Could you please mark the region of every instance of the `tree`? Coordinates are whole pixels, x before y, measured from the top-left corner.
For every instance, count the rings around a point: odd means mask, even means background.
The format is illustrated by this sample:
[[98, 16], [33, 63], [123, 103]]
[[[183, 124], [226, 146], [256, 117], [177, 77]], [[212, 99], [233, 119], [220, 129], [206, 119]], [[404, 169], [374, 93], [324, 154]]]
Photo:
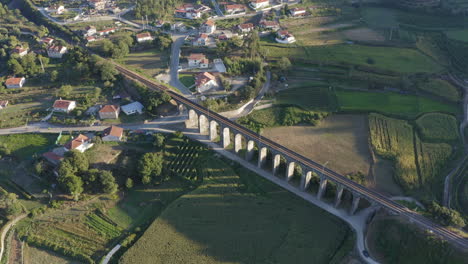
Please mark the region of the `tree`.
[[279, 71], [286, 72], [290, 69], [291, 65], [291, 64], [290, 60], [286, 57], [281, 57], [281, 59], [279, 59], [277, 64], [279, 69], [281, 70]]
[[73, 90], [73, 87], [70, 85], [62, 85], [59, 89], [56, 94], [56, 96], [61, 97], [66, 97], [70, 95]]
[[59, 177], [59, 182], [66, 191], [73, 196], [73, 198], [76, 202], [79, 198], [79, 197], [84, 190], [83, 187], [83, 182], [81, 178], [77, 176], [73, 175], [69, 175], [67, 176], [63, 176]]
[[163, 134], [159, 133], [158, 133], [153, 136], [154, 138], [153, 145], [159, 148], [163, 147], [165, 142], [165, 136]]
[[464, 219], [463, 219], [458, 211], [441, 206], [435, 202], [434, 201], [428, 206], [428, 210], [434, 219], [443, 225], [448, 226], [450, 225], [459, 227], [463, 228], [466, 224]]
[[53, 82], [57, 81], [59, 74], [57, 70], [52, 70], [54, 71], [50, 72], [50, 80]]
[[11, 72], [16, 75], [20, 75], [24, 74], [24, 69], [23, 67], [16, 59], [12, 58], [9, 60], [8, 60], [7, 64], [10, 71]]
[[6, 194], [2, 194], [0, 200], [2, 204], [5, 208], [5, 212], [8, 217], [15, 216], [21, 213], [23, 210], [21, 205], [17, 199], [19, 197], [14, 193], [4, 193]]
[[104, 81], [112, 81], [116, 80], [115, 75], [119, 74], [118, 73], [118, 72], [115, 68], [114, 64], [113, 64], [107, 60], [102, 59], [97, 56], [93, 55], [92, 59], [94, 63], [94, 72], [100, 75], [101, 80]]
[[118, 191], [118, 186], [116, 182], [114, 177], [110, 171], [107, 171], [105, 170], [100, 172], [100, 176], [99, 177], [103, 192], [108, 194], [112, 194]]
[[158, 34], [153, 41], [154, 45], [160, 50], [162, 51], [167, 49], [171, 46], [172, 42], [172, 40], [170, 36], [166, 34]]
[[65, 160], [63, 160], [60, 164], [58, 168], [58, 172], [59, 176], [60, 177], [74, 176], [77, 171], [77, 170], [69, 161]]
[[159, 177], [162, 171], [163, 163], [163, 157], [161, 153], [145, 153], [141, 158], [139, 161], [138, 166], [138, 171], [141, 177], [144, 184], [149, 184], [152, 180], [156, 180], [157, 177]]
[[71, 150], [73, 151], [70, 151], [65, 154], [65, 159], [61, 162], [68, 162], [72, 165], [76, 172], [86, 172], [89, 168], [89, 161], [85, 154], [75, 150]]
[[134, 184], [132, 179], [131, 178], [127, 178], [126, 182], [125, 183], [126, 188], [129, 189], [133, 188]]

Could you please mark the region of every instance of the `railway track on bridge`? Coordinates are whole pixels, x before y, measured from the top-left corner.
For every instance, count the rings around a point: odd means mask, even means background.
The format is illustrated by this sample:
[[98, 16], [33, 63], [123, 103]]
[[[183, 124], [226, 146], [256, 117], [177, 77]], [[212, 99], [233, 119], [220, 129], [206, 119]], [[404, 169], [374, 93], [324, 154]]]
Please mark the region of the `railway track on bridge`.
[[288, 156], [300, 163], [323, 173], [323, 175], [335, 182], [344, 186], [349, 190], [373, 202], [377, 203], [393, 212], [406, 217], [412, 222], [418, 225], [422, 228], [454, 244], [465, 251], [468, 251], [468, 239], [455, 232], [436, 224], [425, 217], [417, 213], [412, 211], [406, 207], [373, 190], [367, 188], [328, 168], [324, 168], [319, 164], [287, 148], [244, 127], [214, 112], [210, 111], [206, 108], [188, 99], [165, 86], [152, 81], [143, 76], [129, 70], [114, 62], [117, 69], [120, 73], [138, 81], [153, 89], [157, 89], [167, 92], [173, 99], [186, 106], [196, 110], [224, 125], [236, 130], [241, 133], [260, 140], [262, 144]]

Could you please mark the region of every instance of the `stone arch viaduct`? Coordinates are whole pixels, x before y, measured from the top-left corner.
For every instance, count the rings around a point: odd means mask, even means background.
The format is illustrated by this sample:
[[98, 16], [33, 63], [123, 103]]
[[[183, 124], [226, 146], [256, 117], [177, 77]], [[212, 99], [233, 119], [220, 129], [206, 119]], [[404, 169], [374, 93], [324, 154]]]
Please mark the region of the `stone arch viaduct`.
[[[339, 206], [344, 191], [352, 193], [352, 200], [349, 213], [354, 214], [358, 208], [360, 201], [365, 200], [374, 205], [378, 205], [388, 210], [392, 213], [405, 217], [420, 227], [431, 232], [463, 249], [468, 251], [468, 241], [462, 236], [446, 228], [434, 223], [430, 220], [381, 194], [371, 189], [365, 187], [287, 148], [244, 127], [192, 101], [162, 85], [148, 79], [117, 64], [116, 69], [126, 77], [137, 80], [152, 89], [164, 90], [179, 104], [179, 109], [185, 109], [188, 113], [187, 127], [198, 128], [200, 133], [208, 136], [211, 141], [219, 142], [222, 148], [231, 148], [240, 155], [244, 155], [247, 160], [256, 159], [259, 167], [269, 169], [274, 174], [293, 184], [295, 177], [295, 183], [302, 191], [307, 191], [313, 177], [318, 183], [317, 197], [320, 199], [324, 194], [328, 183], [336, 186], [336, 192], [333, 202], [335, 206]], [[267, 157], [269, 157], [270, 168], [265, 168], [267, 163]]]

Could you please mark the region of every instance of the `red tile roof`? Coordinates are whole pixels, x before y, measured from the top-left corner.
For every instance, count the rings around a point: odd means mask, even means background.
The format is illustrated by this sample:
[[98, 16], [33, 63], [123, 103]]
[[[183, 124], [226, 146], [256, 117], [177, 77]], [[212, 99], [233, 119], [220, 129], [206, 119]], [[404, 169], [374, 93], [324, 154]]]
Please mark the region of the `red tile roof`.
[[80, 146], [84, 143], [88, 141], [90, 139], [86, 136], [81, 134], [80, 133], [77, 137], [71, 140], [65, 144], [65, 148], [71, 150], [75, 149]]
[[146, 33], [141, 33], [136, 35], [137, 39], [145, 38], [150, 37], [151, 37], [151, 34], [148, 32], [144, 32]]
[[120, 107], [117, 105], [105, 105], [105, 106], [101, 108], [99, 112], [101, 113], [105, 113], [116, 112], [118, 111]]
[[247, 29], [252, 28], [255, 26], [251, 23], [247, 23], [245, 24], [241, 24], [238, 26], [242, 29]]
[[53, 105], [53, 108], [68, 109], [70, 104], [75, 101], [63, 100], [56, 100]]
[[257, 3], [257, 4], [260, 3], [269, 2], [269, 0], [254, 0], [250, 2]]
[[196, 75], [196, 85], [197, 87], [201, 85], [203, 85], [211, 80], [216, 80], [215, 76], [208, 72], [204, 72]]
[[208, 20], [203, 24], [210, 26], [216, 25], [214, 24], [216, 23], [212, 20]]
[[5, 82], [6, 85], [20, 85], [20, 84], [23, 79], [22, 77], [20, 78], [8, 78]]
[[206, 56], [204, 54], [200, 53], [191, 53], [188, 59], [191, 60], [201, 60], [206, 58]]
[[241, 4], [229, 4], [231, 5], [226, 5], [225, 9], [228, 10], [234, 10], [241, 9], [245, 9], [245, 6]]
[[106, 128], [103, 132], [103, 136], [107, 136], [109, 135], [114, 136], [119, 138], [122, 137], [124, 129], [120, 127], [114, 126], [113, 126]]

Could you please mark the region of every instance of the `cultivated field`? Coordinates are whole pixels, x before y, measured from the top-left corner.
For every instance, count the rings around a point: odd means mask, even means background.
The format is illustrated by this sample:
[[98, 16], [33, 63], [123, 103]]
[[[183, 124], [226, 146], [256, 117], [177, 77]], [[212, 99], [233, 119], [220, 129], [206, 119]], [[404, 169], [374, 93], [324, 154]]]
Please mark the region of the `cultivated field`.
[[426, 98], [412, 95], [405, 95], [389, 92], [385, 93], [338, 90], [336, 94], [340, 111], [379, 112], [385, 114], [395, 115], [407, 118], [414, 118], [423, 113], [430, 112], [444, 112], [453, 114], [457, 114], [461, 111], [457, 105], [440, 102]]
[[369, 123], [371, 135], [371, 142], [373, 147], [377, 154], [389, 159], [395, 160], [395, 173], [399, 183], [406, 191], [418, 188], [420, 183], [417, 170], [413, 139], [413, 128], [406, 121], [388, 118], [377, 114], [369, 114]]
[[428, 113], [418, 118], [416, 121], [417, 126], [421, 135], [422, 139], [430, 141], [445, 142], [456, 142], [459, 138], [459, 132], [457, 119], [454, 116], [445, 114], [437, 113]]
[[419, 83], [418, 86], [421, 90], [446, 99], [455, 102], [459, 102], [462, 98], [460, 91], [455, 87], [448, 82], [444, 80], [438, 79], [431, 79], [428, 81]]
[[169, 62], [169, 56], [171, 55], [166, 52], [162, 52], [155, 49], [147, 49], [149, 50], [131, 52], [124, 60], [124, 63], [132, 68], [137, 69], [143, 72], [152, 77], [164, 71], [168, 68]]
[[21, 160], [27, 159], [31, 159], [33, 154], [40, 154], [47, 151], [54, 145], [57, 138], [57, 134], [14, 134], [10, 135], [0, 135], [0, 154], [10, 154]]
[[24, 264], [81, 264], [81, 262], [76, 261], [68, 259], [60, 255], [47, 250], [41, 249], [25, 244], [24, 247], [23, 256], [24, 260]]
[[123, 264], [134, 263], [293, 263], [327, 263], [339, 261], [352, 247], [349, 230], [341, 221], [308, 204], [265, 180], [240, 168], [242, 173], [236, 172], [225, 163], [217, 158], [209, 157], [204, 163], [204, 182], [195, 190], [183, 196], [171, 204], [153, 224], [148, 228], [144, 234], [124, 255], [119, 262]]
[[314, 127], [308, 126], [281, 127], [264, 129], [263, 136], [267, 137], [297, 152], [322, 164], [328, 162], [327, 167], [343, 174], [360, 171], [367, 175], [370, 165], [370, 155], [368, 145], [368, 128], [366, 116], [358, 115], [335, 115], [327, 118], [320, 122], [320, 124]]

